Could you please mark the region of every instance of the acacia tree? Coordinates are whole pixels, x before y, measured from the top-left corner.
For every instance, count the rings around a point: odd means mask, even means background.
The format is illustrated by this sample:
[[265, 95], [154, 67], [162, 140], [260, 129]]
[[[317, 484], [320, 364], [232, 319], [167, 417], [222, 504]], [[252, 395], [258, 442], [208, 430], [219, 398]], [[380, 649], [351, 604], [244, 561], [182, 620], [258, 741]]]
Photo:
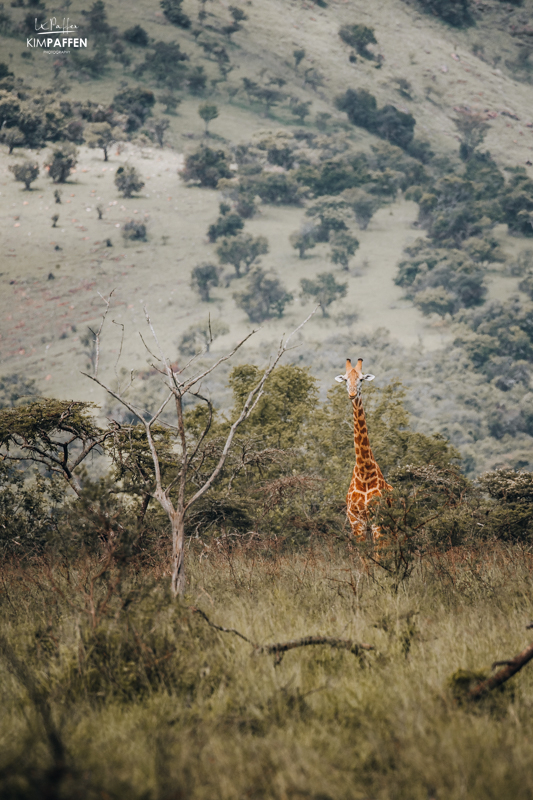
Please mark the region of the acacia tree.
[[[285, 341], [281, 341], [277, 353], [244, 400], [240, 412], [227, 433], [214, 466], [205, 473], [199, 471], [203, 461], [202, 444], [211, 427], [214, 410], [211, 401], [199, 392], [200, 383], [222, 363], [230, 359], [256, 331], [252, 331], [229, 352], [209, 367], [199, 370], [189, 378], [186, 374], [193, 366], [196, 356], [181, 368], [175, 368], [161, 347], [152, 322], [145, 308], [146, 319], [159, 355], [149, 352], [154, 360], [153, 367], [161, 374], [166, 391], [164, 399], [156, 410], [149, 412], [135, 405], [125, 396], [133, 381], [132, 376], [124, 387], [119, 384], [115, 390], [99, 378], [100, 337], [111, 303], [107, 300], [101, 326], [95, 336], [97, 353], [93, 374], [84, 373], [133, 414], [145, 438], [151, 461], [150, 475], [139, 472], [138, 482], [145, 484], [143, 490], [156, 500], [167, 515], [170, 524], [172, 543], [172, 567], [171, 588], [174, 596], [183, 595], [186, 587], [185, 550], [185, 520], [192, 506], [209, 491], [222, 473], [237, 430], [253, 411], [263, 394], [265, 385], [277, 364], [289, 348], [289, 341], [305, 324], [315, 311], [305, 319]], [[184, 410], [184, 397], [193, 395], [205, 408], [205, 423], [201, 432], [195, 436], [188, 430]], [[174, 402], [177, 425], [162, 424], [162, 414], [172, 400]], [[115, 436], [120, 439], [120, 425], [115, 422]], [[175, 447], [169, 447], [168, 436], [175, 437]], [[167, 436], [160, 436], [161, 427], [167, 432]]]
[[24, 462], [44, 465], [49, 472], [62, 476], [77, 495], [81, 493], [81, 487], [76, 473], [89, 454], [104, 443], [111, 435], [111, 430], [102, 430], [97, 426], [91, 413], [92, 403], [51, 399], [38, 399], [20, 407], [1, 409], [0, 414], [0, 460], [8, 462]]

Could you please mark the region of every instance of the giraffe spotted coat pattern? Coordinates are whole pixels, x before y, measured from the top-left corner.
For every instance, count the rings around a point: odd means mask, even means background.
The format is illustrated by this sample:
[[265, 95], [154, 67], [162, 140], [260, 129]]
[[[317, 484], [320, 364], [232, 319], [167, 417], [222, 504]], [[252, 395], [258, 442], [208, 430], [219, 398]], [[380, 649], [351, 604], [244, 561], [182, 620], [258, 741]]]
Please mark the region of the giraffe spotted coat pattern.
[[[354, 440], [356, 461], [346, 499], [348, 517], [354, 536], [360, 541], [366, 540], [369, 516], [368, 509], [371, 499], [393, 489], [384, 478], [371, 450], [361, 393], [363, 381], [370, 381], [374, 379], [374, 375], [362, 373], [362, 361], [361, 357], [354, 368], [351, 363], [351, 359], [346, 359], [346, 374], [335, 377], [338, 382], [345, 382], [353, 408]], [[374, 525], [372, 529], [372, 537], [375, 541], [379, 536], [379, 527]]]

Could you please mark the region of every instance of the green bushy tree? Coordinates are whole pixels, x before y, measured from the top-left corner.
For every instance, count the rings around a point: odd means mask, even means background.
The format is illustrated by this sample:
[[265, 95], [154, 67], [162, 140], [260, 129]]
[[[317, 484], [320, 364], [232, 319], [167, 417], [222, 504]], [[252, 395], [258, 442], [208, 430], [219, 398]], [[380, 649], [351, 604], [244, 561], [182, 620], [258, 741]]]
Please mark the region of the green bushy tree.
[[219, 285], [219, 270], [215, 265], [207, 264], [196, 265], [191, 272], [191, 287], [198, 292], [202, 301], [207, 302], [210, 300], [210, 293], [211, 289]]
[[329, 239], [331, 251], [331, 259], [334, 264], [340, 264], [343, 270], [348, 270], [351, 257], [354, 255], [359, 246], [359, 241], [347, 231], [343, 230], [338, 230], [330, 233]]
[[301, 280], [301, 297], [305, 300], [313, 299], [319, 305], [322, 312], [323, 317], [328, 317], [328, 308], [333, 302], [346, 296], [347, 292], [347, 283], [337, 283], [333, 273], [321, 273], [313, 280], [305, 278]]
[[244, 227], [244, 221], [239, 214], [231, 211], [230, 206], [224, 204], [220, 204], [220, 215], [216, 222], [209, 226], [208, 233], [209, 242], [215, 242], [220, 237], [227, 237], [236, 236]]
[[232, 176], [226, 153], [222, 150], [214, 150], [206, 146], [202, 145], [199, 149], [187, 156], [185, 160], [185, 166], [180, 175], [185, 182], [198, 182], [201, 186], [209, 188], [216, 188], [219, 180], [223, 178], [228, 178]]
[[230, 264], [235, 268], [236, 276], [240, 278], [242, 267], [247, 274], [260, 255], [268, 254], [268, 241], [265, 236], [254, 237], [249, 234], [239, 234], [228, 239], [224, 239], [217, 249], [217, 254], [221, 264]]
[[273, 316], [282, 317], [286, 305], [292, 301], [293, 295], [287, 291], [279, 279], [272, 273], [267, 273], [260, 267], [256, 267], [250, 274], [246, 288], [233, 294], [236, 304], [245, 311], [252, 323], [259, 323]]
[[72, 170], [77, 163], [78, 150], [72, 143], [65, 143], [54, 150], [49, 161], [45, 165], [48, 169], [49, 177], [56, 183], [65, 183], [69, 177]]
[[145, 184], [140, 174], [133, 165], [126, 164], [126, 165], [120, 167], [116, 170], [114, 182], [118, 190], [127, 198], [138, 192], [143, 188]]
[[10, 165], [9, 169], [13, 174], [16, 181], [24, 183], [25, 187], [25, 190], [30, 190], [31, 183], [35, 181], [39, 174], [39, 166], [37, 162], [31, 162], [27, 161], [20, 164]]

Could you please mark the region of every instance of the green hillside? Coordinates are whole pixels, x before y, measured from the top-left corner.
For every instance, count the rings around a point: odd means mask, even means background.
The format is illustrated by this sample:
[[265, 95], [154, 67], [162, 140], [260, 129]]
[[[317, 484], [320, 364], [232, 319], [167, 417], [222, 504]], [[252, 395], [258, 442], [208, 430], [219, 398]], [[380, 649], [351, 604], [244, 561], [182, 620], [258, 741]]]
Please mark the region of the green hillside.
[[[466, 24], [456, 28], [430, 12], [448, 4], [384, 0], [378, 4], [254, 1], [235, 8], [214, 0], [165, 4], [110, 2], [85, 6], [76, 0], [61, 10], [14, 5], [2, 10], [2, 60], [5, 64], [0, 107], [4, 143], [0, 157], [2, 374], [31, 377], [45, 395], [104, 401], [81, 374], [91, 356], [87, 328], [96, 326], [109, 292], [116, 331], [103, 342], [102, 366], [111, 376], [120, 349], [121, 324], [126, 328], [120, 367], [146, 372], [147, 353], [136, 331], [145, 329], [145, 305], [168, 355], [179, 362], [200, 346], [208, 315], [219, 334], [206, 357], [228, 348], [257, 324], [235, 296], [245, 294], [250, 275], [240, 276], [216, 254], [225, 236], [210, 243], [207, 229], [223, 218], [220, 202], [235, 214], [241, 201], [251, 203], [241, 236], [266, 237], [269, 250], [254, 261], [250, 276], [258, 264], [293, 298], [282, 307], [271, 306], [241, 360], [264, 362], [282, 333], [296, 327], [313, 306], [301, 296], [302, 282], [329, 272], [347, 290], [307, 324], [295, 361], [311, 365], [325, 393], [347, 356], [362, 356], [382, 386], [398, 377], [406, 386], [415, 424], [424, 432], [443, 432], [462, 452], [465, 468], [472, 473], [495, 467], [532, 468], [533, 437], [531, 296], [533, 183], [533, 72], [529, 23], [533, 3], [472, 2]], [[55, 56], [25, 46], [35, 16], [69, 16], [90, 44], [81, 55]], [[179, 177], [188, 157], [203, 145], [224, 152], [227, 176], [205, 188]], [[53, 183], [45, 169], [54, 149], [69, 139], [78, 147], [77, 163], [66, 183]], [[191, 271], [199, 264], [222, 266], [208, 303], [191, 286]], [[487, 128], [475, 151], [460, 158], [461, 133], [453, 119], [473, 119]], [[116, 170], [129, 163], [139, 171], [145, 186], [124, 198], [114, 184]], [[27, 192], [9, 168], [27, 160], [39, 162], [39, 175]], [[115, 131], [108, 162], [93, 144], [95, 127], [107, 121]], [[349, 89], [376, 106], [363, 126], [360, 106], [350, 115], [340, 100]], [[315, 245], [300, 258], [289, 237], [312, 225]], [[138, 87], [154, 93], [153, 104], [138, 109], [124, 103]], [[415, 283], [398, 282], [398, 262], [419, 260]], [[450, 196], [449, 181], [455, 176], [470, 182], [471, 197]], [[343, 269], [343, 238], [332, 224], [360, 244]], [[147, 239], [123, 239], [124, 226], [132, 221], [145, 226]], [[357, 45], [351, 25], [373, 30], [374, 43]], [[438, 286], [427, 262], [438, 249], [437, 262], [448, 265]], [[362, 199], [371, 205], [371, 221], [358, 219], [353, 205]], [[496, 347], [503, 330], [510, 331], [517, 317], [521, 320], [502, 353]], [[200, 106], [217, 106], [206, 137]], [[478, 295], [453, 288], [464, 272]], [[9, 155], [9, 135], [22, 130]], [[429, 235], [428, 253], [415, 242]], [[217, 404], [228, 401], [213, 385]], [[479, 327], [484, 314], [493, 327]], [[441, 207], [449, 217], [436, 219]]]

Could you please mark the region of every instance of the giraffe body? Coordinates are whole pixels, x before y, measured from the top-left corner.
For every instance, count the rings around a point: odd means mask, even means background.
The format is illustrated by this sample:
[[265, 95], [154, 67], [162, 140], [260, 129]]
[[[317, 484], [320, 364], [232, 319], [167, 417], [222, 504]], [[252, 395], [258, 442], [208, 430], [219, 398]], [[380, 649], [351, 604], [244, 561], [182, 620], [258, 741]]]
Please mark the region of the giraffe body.
[[[346, 374], [335, 379], [340, 382], [345, 380], [353, 409], [354, 435], [354, 442], [356, 461], [346, 499], [347, 507], [347, 514], [354, 536], [361, 541], [366, 541], [369, 515], [368, 510], [371, 499], [393, 489], [385, 480], [371, 450], [361, 393], [362, 384], [364, 380], [373, 380], [375, 376], [362, 374], [362, 359], [359, 359], [354, 369], [349, 358], [346, 362]], [[379, 526], [372, 526], [372, 540], [379, 538]]]

